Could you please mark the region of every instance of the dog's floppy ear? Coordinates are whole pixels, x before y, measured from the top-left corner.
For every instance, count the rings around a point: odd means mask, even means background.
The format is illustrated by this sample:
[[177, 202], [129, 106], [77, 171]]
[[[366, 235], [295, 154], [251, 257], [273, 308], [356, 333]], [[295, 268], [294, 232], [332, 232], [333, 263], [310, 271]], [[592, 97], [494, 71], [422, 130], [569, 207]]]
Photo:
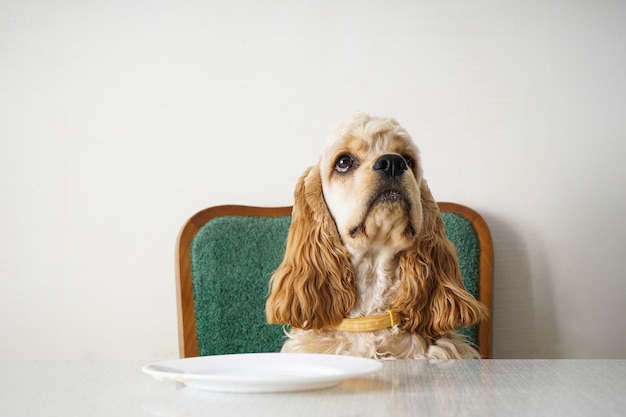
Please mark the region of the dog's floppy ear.
[[295, 328], [310, 329], [320, 329], [338, 324], [356, 303], [356, 291], [354, 279], [354, 273], [349, 256], [340, 239], [337, 228], [323, 198], [319, 166], [312, 166], [299, 179], [294, 195], [295, 199], [292, 215], [292, 222], [288, 232], [286, 252], [283, 261], [273, 275], [270, 282], [271, 292], [266, 304], [266, 315], [269, 323], [281, 324], [286, 323]]
[[447, 238], [439, 209], [425, 181], [420, 186], [423, 220], [416, 245], [410, 248], [402, 254], [399, 262], [400, 288], [393, 307], [405, 317], [401, 327], [407, 331], [434, 338], [460, 327], [466, 327], [476, 323], [486, 316], [486, 308], [470, 295], [464, 288], [454, 246]]

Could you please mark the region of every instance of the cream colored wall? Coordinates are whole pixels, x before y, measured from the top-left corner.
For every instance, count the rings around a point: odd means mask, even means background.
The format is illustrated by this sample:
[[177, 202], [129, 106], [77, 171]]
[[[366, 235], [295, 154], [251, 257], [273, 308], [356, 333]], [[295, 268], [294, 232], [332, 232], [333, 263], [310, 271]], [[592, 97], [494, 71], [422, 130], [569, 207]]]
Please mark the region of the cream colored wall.
[[0, 2], [0, 358], [153, 358], [177, 356], [173, 252], [177, 232], [186, 218], [201, 208], [216, 204], [289, 205], [298, 174], [316, 161], [330, 126], [356, 109], [394, 116], [409, 130], [421, 148], [425, 172], [436, 198], [467, 204], [482, 213], [491, 228], [495, 245], [494, 357], [626, 357], [626, 282], [623, 271], [626, 241], [626, 163], [626, 3], [611, 1], [418, 1], [232, 1], [116, 1], [40, 1]]

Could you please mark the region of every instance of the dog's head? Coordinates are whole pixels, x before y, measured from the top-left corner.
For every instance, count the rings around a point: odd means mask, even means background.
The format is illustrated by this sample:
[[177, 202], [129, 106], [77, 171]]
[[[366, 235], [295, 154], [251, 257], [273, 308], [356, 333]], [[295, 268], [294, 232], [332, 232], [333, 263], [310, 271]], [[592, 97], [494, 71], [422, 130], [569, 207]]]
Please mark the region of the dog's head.
[[393, 119], [371, 117], [365, 114], [357, 114], [334, 131], [320, 161], [320, 170], [324, 199], [333, 217], [344, 245], [352, 255], [359, 255], [367, 251], [380, 250], [397, 253], [413, 244], [422, 226], [422, 209], [420, 188], [422, 184], [422, 173], [418, 150], [408, 133]]
[[307, 169], [298, 182], [284, 259], [271, 280], [271, 293], [266, 304], [266, 312], [269, 323], [288, 323], [294, 328], [319, 329], [336, 326], [357, 304], [356, 276], [352, 261], [372, 252], [384, 253], [395, 262], [392, 272], [399, 281], [397, 292], [389, 308], [402, 313], [401, 329], [434, 338], [459, 326], [470, 326], [485, 315], [484, 307], [465, 291], [453, 246], [446, 236], [438, 207], [422, 175], [418, 149], [407, 132], [394, 119], [373, 117], [359, 112], [334, 130], [317, 166]]

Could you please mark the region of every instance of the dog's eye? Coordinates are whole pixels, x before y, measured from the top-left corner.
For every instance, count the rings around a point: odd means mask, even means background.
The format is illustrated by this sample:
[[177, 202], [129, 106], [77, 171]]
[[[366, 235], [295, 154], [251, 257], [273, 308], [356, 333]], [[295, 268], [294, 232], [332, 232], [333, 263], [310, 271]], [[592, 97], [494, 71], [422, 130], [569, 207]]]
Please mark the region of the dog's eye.
[[339, 157], [336, 161], [335, 166], [334, 168], [336, 172], [341, 173], [345, 173], [351, 169], [355, 164], [355, 160], [354, 159], [351, 155], [345, 154]]

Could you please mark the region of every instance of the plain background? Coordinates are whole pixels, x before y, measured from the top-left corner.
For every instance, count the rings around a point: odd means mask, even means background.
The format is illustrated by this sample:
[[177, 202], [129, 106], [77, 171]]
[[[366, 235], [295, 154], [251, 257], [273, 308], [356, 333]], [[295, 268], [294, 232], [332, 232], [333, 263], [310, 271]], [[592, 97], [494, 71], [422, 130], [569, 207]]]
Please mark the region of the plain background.
[[493, 355], [498, 358], [626, 358], [626, 210], [626, 2], [589, 0], [483, 1], [135, 1], [23, 0], [0, 3], [0, 358], [162, 358], [178, 356], [174, 274], [174, 244], [185, 219], [206, 206], [229, 203], [271, 206], [290, 205], [296, 180], [306, 167], [316, 163], [331, 126], [356, 110], [396, 117], [421, 148], [425, 175], [437, 200], [460, 202], [481, 212], [491, 229], [495, 246]]

